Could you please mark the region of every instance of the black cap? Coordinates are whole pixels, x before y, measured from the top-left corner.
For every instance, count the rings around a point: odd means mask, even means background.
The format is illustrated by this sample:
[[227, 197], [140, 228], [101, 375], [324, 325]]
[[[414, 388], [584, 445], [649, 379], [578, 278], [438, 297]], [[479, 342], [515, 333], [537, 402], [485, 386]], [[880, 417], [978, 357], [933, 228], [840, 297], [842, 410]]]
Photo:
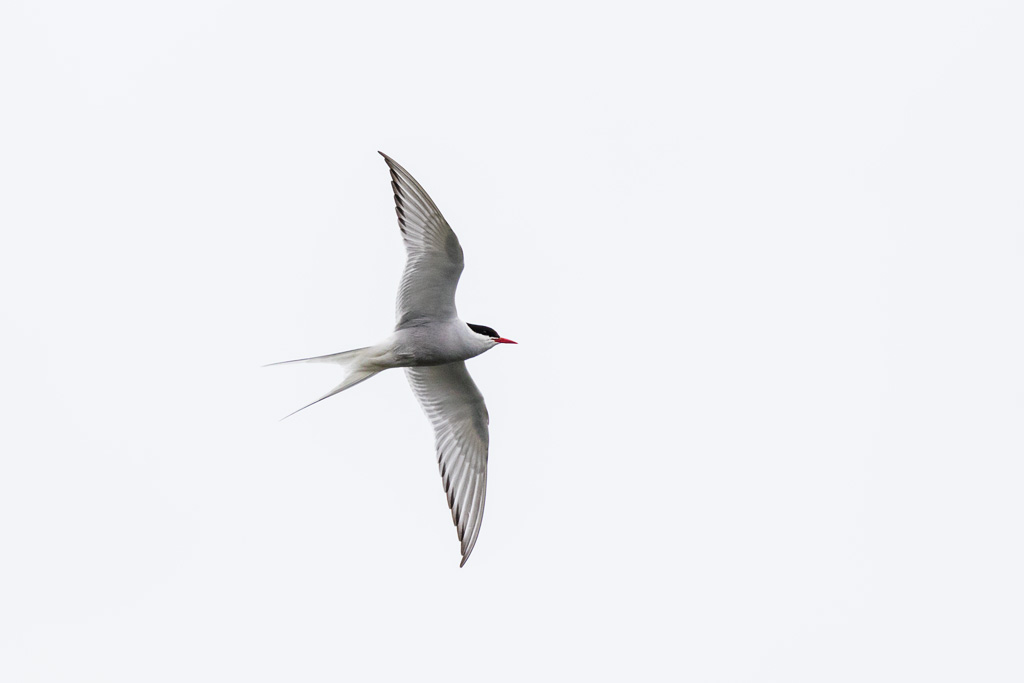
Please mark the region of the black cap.
[[500, 336], [494, 329], [489, 327], [480, 325], [466, 323], [474, 332], [482, 335], [494, 338], [499, 338]]

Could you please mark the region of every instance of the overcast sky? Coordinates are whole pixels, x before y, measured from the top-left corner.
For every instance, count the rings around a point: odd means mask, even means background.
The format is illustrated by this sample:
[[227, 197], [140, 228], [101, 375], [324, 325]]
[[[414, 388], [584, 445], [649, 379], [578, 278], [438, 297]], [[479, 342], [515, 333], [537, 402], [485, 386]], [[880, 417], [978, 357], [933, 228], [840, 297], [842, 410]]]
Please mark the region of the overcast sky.
[[[0, 344], [4, 367], [0, 403], [0, 680], [73, 683], [337, 681], [1020, 681], [1022, 677], [1024, 289], [1024, 8], [1015, 2], [438, 3], [5, 1], [0, 10]], [[491, 410], [488, 507], [476, 550], [464, 569], [436, 467], [432, 433], [401, 372], [391, 371], [282, 422], [279, 418], [336, 385], [340, 372], [329, 366], [261, 368], [264, 363], [369, 345], [389, 334], [404, 255], [382, 149], [422, 182], [461, 239], [467, 261], [457, 300], [461, 316], [518, 341], [467, 363]]]

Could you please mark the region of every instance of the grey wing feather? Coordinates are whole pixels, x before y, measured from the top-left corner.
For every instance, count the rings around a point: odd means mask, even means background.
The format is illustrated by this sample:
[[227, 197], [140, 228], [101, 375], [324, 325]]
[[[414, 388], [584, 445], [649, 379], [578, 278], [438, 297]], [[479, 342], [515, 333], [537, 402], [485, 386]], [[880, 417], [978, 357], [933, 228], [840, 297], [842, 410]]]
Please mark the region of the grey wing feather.
[[425, 190], [403, 167], [381, 152], [390, 169], [394, 194], [396, 211], [407, 254], [407, 261], [399, 289], [396, 308], [397, 330], [424, 321], [450, 320], [457, 318], [454, 296], [464, 265], [463, 252], [457, 237]]
[[437, 366], [406, 367], [407, 377], [420, 404], [434, 428], [438, 462], [444, 489], [461, 544], [462, 566], [466, 563], [474, 547], [480, 530], [485, 503], [489, 436], [488, 429], [488, 414], [483, 397], [470, 376], [464, 361]]

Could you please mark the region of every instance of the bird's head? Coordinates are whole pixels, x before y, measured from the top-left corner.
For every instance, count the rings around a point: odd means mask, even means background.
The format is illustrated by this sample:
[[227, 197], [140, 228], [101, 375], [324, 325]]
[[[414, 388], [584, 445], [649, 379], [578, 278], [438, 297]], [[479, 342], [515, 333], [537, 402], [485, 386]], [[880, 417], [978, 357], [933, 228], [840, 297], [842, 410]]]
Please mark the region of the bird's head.
[[488, 338], [495, 344], [501, 343], [508, 344], [516, 344], [517, 342], [502, 337], [492, 328], [486, 326], [467, 323], [468, 327], [477, 334]]

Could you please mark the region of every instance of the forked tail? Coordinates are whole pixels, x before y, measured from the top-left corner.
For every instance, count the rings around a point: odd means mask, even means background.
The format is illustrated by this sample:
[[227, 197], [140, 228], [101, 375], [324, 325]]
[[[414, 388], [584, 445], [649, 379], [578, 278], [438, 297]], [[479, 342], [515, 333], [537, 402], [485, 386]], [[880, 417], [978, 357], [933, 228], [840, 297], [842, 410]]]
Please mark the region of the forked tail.
[[335, 363], [343, 365], [352, 363], [353, 365], [345, 379], [331, 391], [312, 402], [285, 416], [282, 420], [326, 399], [362, 382], [379, 373], [382, 370], [371, 370], [363, 368], [359, 362], [361, 353], [371, 347], [364, 347], [343, 352], [321, 356], [273, 363], [268, 365], [278, 365], [296, 363], [314, 363], [318, 362]]

